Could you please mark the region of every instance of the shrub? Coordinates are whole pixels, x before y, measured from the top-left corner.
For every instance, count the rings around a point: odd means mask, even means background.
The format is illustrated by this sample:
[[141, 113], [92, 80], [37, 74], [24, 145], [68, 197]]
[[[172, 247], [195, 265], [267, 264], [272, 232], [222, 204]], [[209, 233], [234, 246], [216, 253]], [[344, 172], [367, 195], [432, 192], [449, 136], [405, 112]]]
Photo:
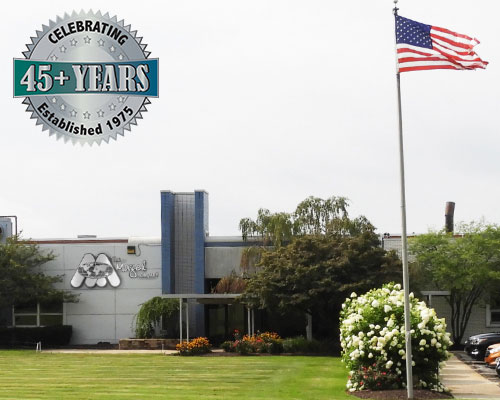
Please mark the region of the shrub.
[[189, 342], [183, 342], [176, 345], [176, 349], [178, 350], [180, 355], [196, 355], [208, 353], [211, 351], [211, 345], [207, 338], [203, 337], [199, 337], [194, 339]]
[[69, 344], [72, 334], [72, 326], [68, 325], [61, 325], [59, 326], [36, 327], [30, 328], [22, 328], [18, 327], [10, 328], [0, 328], [0, 345], [4, 346], [15, 347], [34, 346], [35, 343], [42, 342], [42, 346], [63, 346]]
[[273, 341], [267, 344], [266, 349], [267, 347], [267, 352], [271, 354], [279, 354], [283, 352], [283, 347], [281, 339], [280, 341]]
[[255, 349], [251, 341], [250, 342], [246, 336], [241, 340], [236, 340], [234, 343], [234, 351], [239, 353], [243, 355], [246, 355], [252, 352], [255, 352]]
[[221, 348], [226, 352], [232, 352], [236, 351], [234, 349], [233, 342], [231, 341], [225, 341], [221, 344]]
[[289, 353], [318, 353], [326, 351], [324, 344], [316, 340], [308, 340], [302, 336], [300, 336], [293, 338], [288, 338], [283, 340], [283, 344], [284, 352]]
[[283, 342], [279, 335], [273, 332], [265, 332], [256, 336], [256, 342], [262, 341], [262, 346], [261, 344], [263, 350], [260, 352], [266, 352], [272, 354], [278, 354], [283, 352]]
[[263, 353], [278, 354], [283, 352], [283, 341], [277, 333], [269, 332], [259, 333], [255, 335], [244, 335], [242, 338], [239, 331], [235, 331], [234, 335], [235, 339], [233, 342], [225, 342], [220, 346], [227, 352], [237, 352], [245, 355], [251, 353]]
[[[399, 284], [390, 283], [379, 289], [374, 289], [359, 297], [353, 292], [343, 305], [340, 317], [341, 329], [342, 360], [350, 370], [350, 374], [347, 386], [350, 391], [366, 389], [395, 389], [405, 387], [406, 366], [404, 314], [404, 294]], [[449, 358], [448, 348], [451, 344], [450, 334], [446, 332], [445, 320], [437, 318], [435, 311], [416, 299], [410, 293], [411, 323], [412, 359], [414, 382], [415, 387], [441, 391], [445, 390], [438, 378], [440, 364]]]

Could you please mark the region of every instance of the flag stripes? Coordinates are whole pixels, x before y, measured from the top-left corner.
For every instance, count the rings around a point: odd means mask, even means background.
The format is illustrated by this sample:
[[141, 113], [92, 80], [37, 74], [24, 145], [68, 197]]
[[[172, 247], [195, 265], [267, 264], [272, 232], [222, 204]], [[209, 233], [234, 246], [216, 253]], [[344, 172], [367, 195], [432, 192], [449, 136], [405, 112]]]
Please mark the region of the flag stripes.
[[478, 40], [469, 36], [453, 32], [447, 29], [424, 24], [396, 15], [396, 42], [399, 72], [404, 72], [421, 70], [442, 69], [446, 69], [467, 70], [481, 68], [486, 68], [488, 63], [482, 60], [473, 49], [475, 45], [479, 44]]

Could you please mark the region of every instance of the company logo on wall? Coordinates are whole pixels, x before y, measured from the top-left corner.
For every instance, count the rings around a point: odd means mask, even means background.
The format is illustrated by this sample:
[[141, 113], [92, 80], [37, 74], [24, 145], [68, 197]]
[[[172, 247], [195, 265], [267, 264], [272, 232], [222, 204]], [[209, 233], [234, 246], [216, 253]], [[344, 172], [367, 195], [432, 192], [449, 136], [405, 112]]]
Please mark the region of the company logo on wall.
[[38, 30], [23, 54], [25, 59], [14, 59], [14, 97], [25, 97], [23, 104], [27, 105], [26, 111], [31, 113], [31, 118], [36, 120], [36, 125], [42, 125], [42, 130], [68, 141], [93, 144], [114, 139], [130, 130], [142, 116], [150, 102], [148, 97], [158, 97], [158, 59], [149, 59], [150, 52], [145, 50], [146, 46], [129, 25], [107, 14], [83, 12], [66, 14]]
[[150, 272], [147, 268], [147, 261], [145, 260], [139, 263], [124, 263], [118, 258], [111, 258], [101, 252], [96, 258], [93, 254], [85, 253], [72, 278], [70, 283], [73, 288], [80, 288], [84, 282], [87, 287], [92, 288], [96, 286], [101, 287], [105, 287], [108, 283], [113, 287], [117, 287], [121, 284], [121, 280], [120, 276], [117, 272], [127, 273], [128, 277], [132, 279], [154, 279], [159, 278], [159, 272]]
[[128, 276], [133, 279], [154, 279], [159, 277], [159, 272], [149, 272], [147, 269], [147, 263], [145, 259], [140, 263], [122, 263], [121, 261], [117, 260], [116, 266], [117, 270], [122, 271], [128, 273]]
[[77, 288], [81, 287], [84, 282], [87, 287], [91, 288], [97, 285], [99, 287], [105, 287], [109, 283], [113, 287], [118, 287], [121, 282], [120, 278], [112, 264], [110, 258], [105, 254], [101, 253], [96, 257], [92, 254], [86, 253], [83, 257], [70, 283], [72, 287]]

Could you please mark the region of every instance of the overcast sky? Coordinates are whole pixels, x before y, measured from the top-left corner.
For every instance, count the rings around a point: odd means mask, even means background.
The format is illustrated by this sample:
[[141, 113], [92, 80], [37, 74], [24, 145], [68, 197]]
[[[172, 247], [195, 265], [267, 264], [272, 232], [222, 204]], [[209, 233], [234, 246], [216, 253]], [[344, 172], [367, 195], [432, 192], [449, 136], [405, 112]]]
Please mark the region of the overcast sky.
[[[306, 196], [346, 196], [351, 200], [350, 215], [364, 214], [382, 232], [399, 233], [401, 229], [395, 79], [393, 2], [389, 0], [334, 1], [330, 0], [282, 0], [114, 1], [9, 1], [3, 5], [1, 33], [0, 100], [2, 126], [0, 136], [0, 215], [17, 215], [24, 236], [36, 238], [73, 237], [80, 233], [102, 236], [160, 236], [160, 190], [185, 191], [204, 189], [209, 192], [210, 235], [237, 235], [240, 217], [254, 217], [260, 206], [275, 211], [292, 211]], [[445, 201], [456, 201], [455, 219], [467, 221], [481, 219], [500, 224], [500, 29], [498, 0], [401, 0], [399, 5], [402, 16], [476, 37], [482, 42], [476, 49], [480, 56], [491, 63], [486, 70], [409, 72], [402, 75], [402, 86], [407, 186], [408, 232], [422, 232], [443, 226]], [[114, 13], [139, 32], [153, 57], [160, 59], [160, 98], [153, 99], [143, 120], [122, 138], [100, 146], [74, 146], [49, 136], [31, 120], [20, 100], [12, 97], [12, 58], [19, 58], [36, 30], [58, 15], [81, 9]]]

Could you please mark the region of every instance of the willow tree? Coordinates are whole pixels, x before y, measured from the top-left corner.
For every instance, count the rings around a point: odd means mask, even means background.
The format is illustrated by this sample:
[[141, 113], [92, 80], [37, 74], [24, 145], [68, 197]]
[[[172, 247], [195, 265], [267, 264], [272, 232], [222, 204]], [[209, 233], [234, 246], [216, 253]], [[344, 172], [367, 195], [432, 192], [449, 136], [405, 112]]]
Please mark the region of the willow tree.
[[366, 218], [362, 216], [353, 220], [349, 219], [347, 209], [349, 205], [347, 198], [339, 196], [332, 196], [326, 199], [310, 196], [298, 204], [294, 212], [277, 212], [273, 213], [264, 208], [258, 210], [256, 219], [248, 218], [241, 219], [239, 225], [243, 240], [252, 240], [254, 245], [244, 249], [241, 261], [241, 267], [244, 272], [255, 272], [255, 268], [258, 264], [263, 251], [270, 246], [277, 248], [288, 244], [295, 238], [306, 235], [320, 235], [329, 233], [352, 234], [366, 228], [371, 229], [373, 227]]
[[347, 212], [348, 200], [343, 197], [332, 197], [326, 200], [310, 197], [299, 204], [293, 213], [272, 213], [264, 209], [259, 210], [256, 221], [245, 217], [239, 224], [244, 239], [257, 238], [259, 242], [258, 252], [252, 247], [244, 253], [242, 259], [248, 262], [251, 258], [245, 253], [252, 253], [255, 266], [254, 273], [248, 275], [247, 285], [243, 297], [243, 302], [254, 308], [271, 309], [284, 314], [299, 311], [309, 316], [309, 327], [311, 316], [320, 321], [324, 329], [323, 336], [338, 337], [338, 318], [341, 305], [345, 298], [353, 291], [366, 291], [392, 280], [399, 280], [401, 269], [400, 261], [395, 253], [388, 253], [381, 248], [379, 238], [373, 225], [363, 216], [350, 219]]
[[163, 298], [159, 296], [156, 296], [145, 302], [141, 306], [135, 318], [135, 333], [137, 338], [152, 338], [155, 333], [155, 329], [160, 323], [163, 318], [168, 318], [179, 311], [179, 303], [177, 299], [173, 299]]
[[344, 197], [339, 197], [333, 196], [325, 200], [323, 199], [311, 196], [300, 203], [292, 213], [282, 212], [271, 213], [268, 209], [262, 208], [258, 210], [256, 219], [246, 218], [241, 219], [239, 225], [244, 240], [253, 237], [261, 240], [264, 245], [271, 244], [278, 247], [291, 241], [293, 237], [304, 235], [309, 235], [324, 234], [332, 230], [336, 229], [335, 222], [348, 220], [347, 212], [348, 200]]

